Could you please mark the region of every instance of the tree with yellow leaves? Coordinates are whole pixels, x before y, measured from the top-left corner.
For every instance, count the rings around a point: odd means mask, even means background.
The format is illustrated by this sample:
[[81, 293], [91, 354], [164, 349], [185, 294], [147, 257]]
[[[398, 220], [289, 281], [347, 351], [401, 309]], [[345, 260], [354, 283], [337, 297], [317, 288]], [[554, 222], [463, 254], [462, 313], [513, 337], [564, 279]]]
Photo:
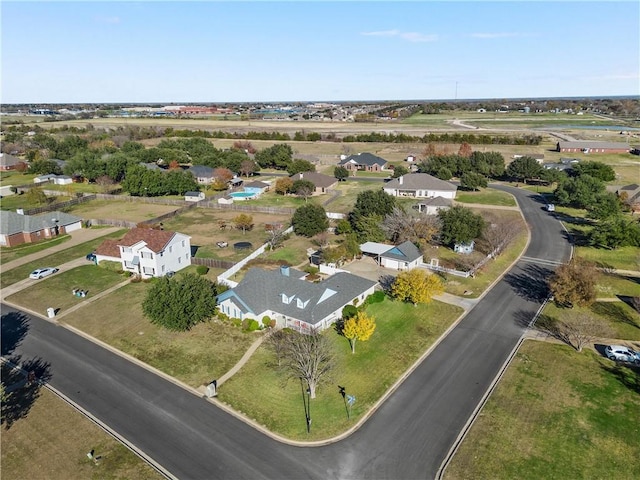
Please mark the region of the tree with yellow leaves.
[[403, 271], [396, 278], [391, 288], [391, 292], [392, 296], [399, 300], [413, 303], [415, 307], [419, 303], [430, 303], [433, 296], [442, 293], [444, 289], [441, 281], [436, 275], [430, 274], [421, 269], [415, 268], [414, 269]]
[[357, 340], [367, 341], [375, 331], [376, 326], [374, 318], [369, 316], [363, 311], [359, 311], [356, 315], [344, 321], [342, 331], [342, 335], [349, 340], [351, 346], [352, 354], [355, 353], [355, 345]]

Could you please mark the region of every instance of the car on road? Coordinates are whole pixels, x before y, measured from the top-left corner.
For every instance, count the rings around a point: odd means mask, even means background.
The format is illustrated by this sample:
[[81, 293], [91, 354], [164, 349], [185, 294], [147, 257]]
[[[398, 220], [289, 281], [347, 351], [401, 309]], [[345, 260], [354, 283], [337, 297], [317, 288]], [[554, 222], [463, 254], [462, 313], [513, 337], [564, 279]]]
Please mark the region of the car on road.
[[96, 258], [96, 256], [94, 252], [92, 252], [86, 255], [86, 260], [93, 262], [95, 262]]
[[551, 212], [555, 212], [555, 205], [553, 204], [546, 204], [545, 209], [546, 211]]
[[29, 276], [32, 279], [40, 279], [58, 272], [59, 268], [48, 267], [44, 267], [46, 268], [41, 268], [33, 271]]
[[625, 346], [617, 345], [610, 345], [605, 348], [605, 353], [608, 358], [615, 361], [640, 364], [640, 352], [637, 352]]

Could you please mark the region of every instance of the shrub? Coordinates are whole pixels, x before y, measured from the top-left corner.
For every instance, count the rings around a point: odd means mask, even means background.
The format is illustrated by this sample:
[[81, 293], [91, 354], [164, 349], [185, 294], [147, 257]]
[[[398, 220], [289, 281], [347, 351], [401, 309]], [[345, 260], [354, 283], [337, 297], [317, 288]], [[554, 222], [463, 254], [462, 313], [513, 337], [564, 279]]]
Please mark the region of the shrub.
[[231, 318], [230, 320], [232, 325], [237, 327], [241, 327], [242, 325], [242, 320], [238, 318]]
[[342, 318], [344, 319], [348, 319], [353, 317], [357, 314], [357, 310], [358, 311], [356, 307], [352, 305], [347, 305], [343, 308], [342, 313]]
[[[131, 279], [131, 283], [137, 283], [141, 282], [142, 278], [140, 275], [133, 275], [133, 278]], [[132, 275], [131, 272], [126, 272], [131, 275], [128, 276], [130, 276]]]
[[198, 265], [196, 269], [196, 273], [199, 275], [205, 275], [208, 273], [209, 269], [207, 266], [203, 265]]
[[271, 326], [272, 320], [269, 316], [264, 316], [262, 319], [262, 324], [266, 327], [267, 327]]
[[225, 322], [229, 321], [229, 316], [222, 312], [218, 312], [217, 314], [217, 318], [222, 321]]
[[260, 325], [257, 320], [253, 319], [249, 319], [246, 330], [252, 332], [250, 331], [255, 331], [260, 329]]
[[319, 272], [319, 268], [314, 266], [307, 266], [304, 270], [305, 272], [310, 274], [313, 275], [317, 274]]
[[386, 295], [385, 295], [384, 291], [380, 290], [376, 291], [365, 299], [365, 305], [371, 305], [369, 304], [379, 303], [384, 301]]
[[133, 273], [129, 271], [123, 271], [123, 275], [127, 278], [129, 278], [133, 276]]

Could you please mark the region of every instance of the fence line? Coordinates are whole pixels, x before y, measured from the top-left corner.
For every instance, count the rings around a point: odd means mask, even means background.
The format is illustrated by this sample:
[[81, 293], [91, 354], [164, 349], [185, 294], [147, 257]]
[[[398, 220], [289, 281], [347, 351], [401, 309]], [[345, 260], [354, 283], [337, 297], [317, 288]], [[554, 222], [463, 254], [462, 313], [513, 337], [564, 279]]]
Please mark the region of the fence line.
[[257, 213], [274, 214], [282, 214], [291, 215], [295, 213], [296, 209], [291, 208], [279, 207], [257, 206], [229, 204], [218, 204], [217, 202], [204, 201], [195, 203], [200, 207], [224, 210], [240, 211]]
[[141, 197], [126, 195], [102, 194], [98, 193], [96, 197], [101, 200], [113, 200], [129, 202], [133, 203], [137, 202], [142, 203], [160, 204], [169, 205], [182, 206], [188, 203], [184, 200], [174, 199], [161, 198], [149, 197]]
[[98, 225], [107, 225], [125, 228], [133, 228], [137, 227], [138, 223], [124, 220], [114, 219], [90, 219], [86, 221], [88, 224], [93, 226]]
[[453, 269], [446, 268], [438, 265], [432, 265], [429, 263], [422, 263], [421, 266], [428, 269], [440, 272], [443, 272], [467, 278], [471, 275], [471, 271], [461, 271]]
[[80, 197], [76, 198], [63, 202], [58, 202], [48, 205], [41, 207], [37, 207], [30, 209], [25, 210], [22, 212], [26, 215], [34, 215], [40, 213], [61, 210], [68, 207], [95, 200], [96, 196], [94, 195], [87, 195]]
[[211, 258], [203, 258], [191, 257], [191, 264], [196, 265], [204, 265], [210, 268], [225, 268], [227, 269], [234, 266], [234, 262], [223, 260]]

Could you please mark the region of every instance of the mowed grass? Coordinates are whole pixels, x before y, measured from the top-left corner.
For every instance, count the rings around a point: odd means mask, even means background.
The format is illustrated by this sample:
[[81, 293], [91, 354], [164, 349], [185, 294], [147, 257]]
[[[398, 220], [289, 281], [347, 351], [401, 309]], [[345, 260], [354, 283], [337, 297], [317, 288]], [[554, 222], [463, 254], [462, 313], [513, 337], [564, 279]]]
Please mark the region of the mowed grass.
[[95, 200], [84, 203], [69, 208], [69, 213], [87, 219], [115, 219], [133, 222], [139, 222], [151, 219], [176, 210], [179, 206], [171, 205], [145, 203], [141, 200], [132, 202], [111, 200]]
[[[366, 311], [376, 319], [377, 328], [369, 341], [356, 343], [356, 353], [352, 354], [347, 340], [331, 329], [324, 332], [331, 342], [332, 350], [336, 357], [336, 366], [317, 391], [317, 397], [311, 401], [312, 432], [307, 435], [300, 381], [288, 380], [284, 373], [277, 368], [275, 355], [263, 344], [242, 369], [220, 387], [218, 398], [239, 412], [247, 412], [257, 422], [272, 431], [288, 438], [300, 440], [316, 440], [325, 439], [345, 431], [356, 423], [395, 382], [435, 341], [462, 314], [462, 309], [438, 302], [418, 306], [387, 300], [381, 303], [368, 306]], [[346, 417], [345, 406], [336, 385], [344, 385], [348, 394], [356, 396], [357, 400], [353, 407], [350, 421]]]
[[514, 198], [511, 194], [504, 192], [490, 189], [486, 189], [476, 192], [462, 191], [458, 191], [455, 199], [457, 202], [464, 203], [478, 204], [514, 207], [517, 205]]
[[640, 276], [632, 276], [621, 274], [601, 272], [597, 279], [596, 290], [596, 298], [614, 298], [618, 296], [640, 297]]
[[[59, 314], [76, 305], [84, 303], [90, 298], [127, 279], [119, 274], [98, 266], [90, 264], [50, 276], [40, 280], [33, 280], [33, 285], [7, 297], [7, 300], [20, 306], [45, 314], [47, 308], [51, 307], [57, 310]], [[88, 291], [88, 295], [84, 298], [75, 296], [71, 291], [76, 288]]]
[[[574, 248], [576, 256], [603, 266], [609, 266], [618, 269], [640, 271], [640, 250], [636, 247], [620, 247], [612, 250], [603, 248], [580, 246]], [[583, 233], [590, 229], [583, 229]]]
[[522, 345], [509, 368], [470, 430], [444, 474], [446, 480], [471, 479], [532, 479], [622, 478], [627, 479], [640, 478], [640, 421], [639, 371], [619, 366], [591, 350], [580, 353], [565, 345], [532, 341], [527, 341]]
[[[8, 430], [3, 428], [1, 439], [1, 467], [3, 479], [52, 479], [79, 480], [120, 479], [161, 480], [162, 476], [120, 443], [53, 393], [43, 388], [25, 418], [17, 420]], [[87, 458], [87, 452], [93, 449], [100, 458], [97, 464]]]
[[46, 206], [51, 204], [70, 200], [73, 197], [67, 196], [55, 196], [57, 197], [48, 196], [46, 203], [35, 203], [29, 200], [29, 197], [26, 193], [21, 195], [11, 195], [3, 197], [0, 203], [0, 208], [3, 210], [15, 211], [18, 209], [22, 209], [26, 210], [34, 208]]
[[71, 239], [71, 235], [60, 235], [56, 237], [35, 243], [26, 243], [18, 245], [14, 247], [0, 247], [0, 265], [14, 260], [46, 249], [63, 243]]
[[244, 333], [238, 328], [215, 321], [211, 321], [199, 324], [187, 332], [173, 332], [152, 324], [143, 314], [141, 306], [150, 284], [141, 282], [129, 284], [92, 303], [88, 307], [77, 310], [62, 318], [64, 322], [144, 362], [193, 387], [205, 384], [227, 372], [242, 356], [255, 339], [257, 334]]
[[347, 181], [343, 182], [339, 182], [333, 190], [340, 192], [340, 195], [336, 197], [332, 200], [324, 207], [327, 212], [334, 212], [347, 214], [352, 210], [356, 202], [359, 193], [369, 190], [378, 190], [382, 189], [383, 183], [375, 181]]
[[36, 260], [7, 271], [3, 271], [0, 277], [0, 288], [4, 288], [28, 277], [33, 270], [47, 266], [56, 267], [62, 264], [78, 258], [86, 256], [87, 253], [91, 252], [107, 238], [121, 238], [127, 230], [118, 230], [103, 236], [50, 255], [45, 258]]

